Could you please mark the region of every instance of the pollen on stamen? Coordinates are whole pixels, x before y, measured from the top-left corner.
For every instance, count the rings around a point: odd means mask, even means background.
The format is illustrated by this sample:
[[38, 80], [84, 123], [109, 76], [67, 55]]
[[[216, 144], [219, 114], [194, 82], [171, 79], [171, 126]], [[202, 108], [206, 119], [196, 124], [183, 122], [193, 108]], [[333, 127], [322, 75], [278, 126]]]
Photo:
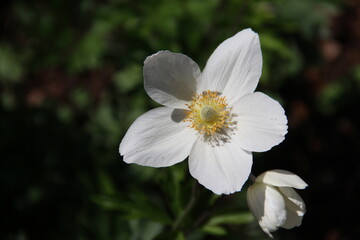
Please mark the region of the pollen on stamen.
[[207, 90], [200, 94], [196, 94], [193, 98], [192, 103], [187, 105], [188, 109], [184, 111], [186, 112], [186, 119], [182, 120], [190, 123], [189, 127], [197, 131], [201, 134], [210, 135], [210, 136], [224, 128], [228, 126], [230, 122], [229, 120], [230, 114], [230, 110], [227, 106], [226, 98], [213, 91]]

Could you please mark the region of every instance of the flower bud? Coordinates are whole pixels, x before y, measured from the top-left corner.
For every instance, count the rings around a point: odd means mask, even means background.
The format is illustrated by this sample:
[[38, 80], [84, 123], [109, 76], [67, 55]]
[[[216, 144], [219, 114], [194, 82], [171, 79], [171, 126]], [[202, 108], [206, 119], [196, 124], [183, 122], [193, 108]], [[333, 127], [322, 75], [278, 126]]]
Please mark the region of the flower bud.
[[300, 177], [290, 172], [283, 170], [272, 170], [263, 173], [256, 178], [254, 184], [247, 189], [247, 200], [249, 208], [259, 223], [260, 226], [267, 235], [272, 238], [271, 232], [275, 231], [280, 227], [287, 229], [290, 229], [296, 226], [300, 226], [304, 215], [306, 211], [305, 204], [303, 200], [296, 192], [293, 188], [299, 189], [303, 189], [308, 186]]

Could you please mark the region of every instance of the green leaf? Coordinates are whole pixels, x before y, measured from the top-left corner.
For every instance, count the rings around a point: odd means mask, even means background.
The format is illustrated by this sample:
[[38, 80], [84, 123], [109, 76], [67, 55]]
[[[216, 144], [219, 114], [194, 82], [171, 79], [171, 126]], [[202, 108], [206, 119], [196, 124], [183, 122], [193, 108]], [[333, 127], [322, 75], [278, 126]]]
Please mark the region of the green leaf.
[[70, 97], [72, 101], [77, 107], [81, 109], [85, 109], [86, 107], [90, 105], [90, 98], [89, 93], [86, 89], [80, 88], [76, 88], [71, 92]]
[[122, 201], [112, 196], [102, 195], [95, 195], [91, 197], [92, 202], [96, 203], [98, 205], [107, 210], [126, 210], [129, 206], [129, 204]]
[[172, 222], [170, 218], [167, 214], [162, 207], [160, 207], [152, 202], [149, 201], [148, 195], [135, 193], [131, 191], [131, 200], [123, 198], [125, 197], [116, 196], [100, 195], [96, 195], [91, 198], [93, 202], [97, 204], [103, 208], [107, 210], [117, 210], [121, 211], [125, 213], [123, 217], [130, 220], [143, 219], [147, 219], [166, 224], [170, 224]]
[[336, 108], [335, 106], [336, 106], [335, 102], [342, 96], [343, 96], [346, 89], [345, 88], [345, 84], [342, 83], [344, 82], [333, 82], [329, 84], [320, 92], [319, 97], [317, 103], [318, 101], [318, 106], [319, 110], [326, 114], [332, 113]]
[[108, 173], [102, 170], [99, 170], [98, 173], [98, 178], [100, 186], [100, 188], [103, 193], [111, 195], [116, 194], [116, 187], [111, 178], [108, 174]]
[[231, 214], [227, 214], [215, 216], [216, 217], [211, 218], [207, 224], [208, 225], [230, 224], [246, 224], [252, 222], [254, 219], [251, 213], [249, 212], [244, 212], [246, 213]]
[[252, 222], [254, 219], [250, 212], [245, 212], [247, 213], [230, 214], [226, 214], [215, 216], [209, 220], [205, 226], [201, 229], [205, 232], [214, 235], [226, 235], [227, 233], [226, 229], [222, 226], [219, 225], [226, 224], [230, 224], [234, 225], [245, 224]]
[[19, 82], [20, 79], [23, 73], [23, 70], [18, 57], [12, 49], [6, 46], [0, 46], [0, 84], [4, 83], [6, 81], [10, 83], [14, 83]]
[[133, 220], [129, 222], [132, 234], [131, 239], [138, 240], [152, 240], [162, 231], [163, 227], [163, 225], [159, 223], [150, 221]]
[[107, 45], [107, 41], [106, 37], [110, 32], [114, 26], [110, 23], [105, 21], [96, 21], [86, 35], [83, 38], [74, 49], [74, 51], [71, 57], [68, 62], [69, 71], [77, 73], [86, 69], [93, 69], [99, 66], [101, 62], [101, 59], [106, 49]]
[[114, 81], [117, 88], [121, 92], [127, 92], [132, 90], [136, 87], [141, 85], [142, 81], [142, 68], [140, 65], [136, 64], [132, 64], [123, 70], [118, 72], [114, 75]]
[[186, 239], [183, 233], [181, 232], [174, 231], [176, 232], [170, 231], [172, 232], [164, 232], [157, 236], [156, 237], [154, 240], [170, 240], [168, 239], [175, 240], [184, 240]]
[[227, 234], [227, 233], [226, 229], [220, 226], [215, 226], [207, 225], [209, 226], [204, 226], [202, 230], [207, 233], [214, 235], [218, 235], [222, 236]]

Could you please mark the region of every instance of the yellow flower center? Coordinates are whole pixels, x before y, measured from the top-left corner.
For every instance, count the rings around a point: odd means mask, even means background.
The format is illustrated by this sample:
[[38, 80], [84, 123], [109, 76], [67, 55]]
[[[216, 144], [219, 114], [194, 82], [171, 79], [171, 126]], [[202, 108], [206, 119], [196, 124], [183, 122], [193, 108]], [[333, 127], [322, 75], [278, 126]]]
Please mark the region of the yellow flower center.
[[189, 110], [185, 110], [186, 114], [186, 118], [183, 120], [192, 123], [188, 126], [196, 130], [201, 134], [212, 135], [217, 132], [219, 132], [222, 128], [227, 127], [229, 123], [228, 121], [230, 112], [227, 107], [226, 98], [224, 97], [220, 97], [218, 93], [207, 90], [200, 94], [196, 94], [193, 98], [191, 104], [187, 105], [188, 109]]
[[200, 117], [204, 122], [208, 122], [208, 123], [216, 119], [218, 114], [217, 115], [217, 111], [211, 106], [206, 105], [202, 107], [200, 111]]

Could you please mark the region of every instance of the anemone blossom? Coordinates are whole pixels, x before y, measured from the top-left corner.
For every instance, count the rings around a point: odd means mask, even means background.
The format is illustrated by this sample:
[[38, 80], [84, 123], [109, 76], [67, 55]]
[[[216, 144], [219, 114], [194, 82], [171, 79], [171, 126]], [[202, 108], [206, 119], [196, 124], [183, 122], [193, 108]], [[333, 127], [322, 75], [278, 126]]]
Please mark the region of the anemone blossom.
[[165, 167], [173, 165], [182, 161], [188, 157], [190, 174], [204, 186], [217, 194], [229, 194], [240, 190], [250, 174], [252, 163], [252, 152], [263, 152], [282, 142], [287, 131], [287, 120], [284, 110], [277, 101], [260, 92], [254, 92], [261, 76], [262, 64], [262, 57], [258, 35], [250, 29], [245, 29], [220, 44], [210, 57], [202, 73], [196, 63], [186, 55], [167, 51], [161, 51], [148, 57], [145, 61], [143, 70], [145, 90], [151, 98], [163, 106], [151, 110], [138, 117], [128, 130], [120, 145], [119, 151], [126, 163], [134, 163], [145, 166], [158, 167]]

